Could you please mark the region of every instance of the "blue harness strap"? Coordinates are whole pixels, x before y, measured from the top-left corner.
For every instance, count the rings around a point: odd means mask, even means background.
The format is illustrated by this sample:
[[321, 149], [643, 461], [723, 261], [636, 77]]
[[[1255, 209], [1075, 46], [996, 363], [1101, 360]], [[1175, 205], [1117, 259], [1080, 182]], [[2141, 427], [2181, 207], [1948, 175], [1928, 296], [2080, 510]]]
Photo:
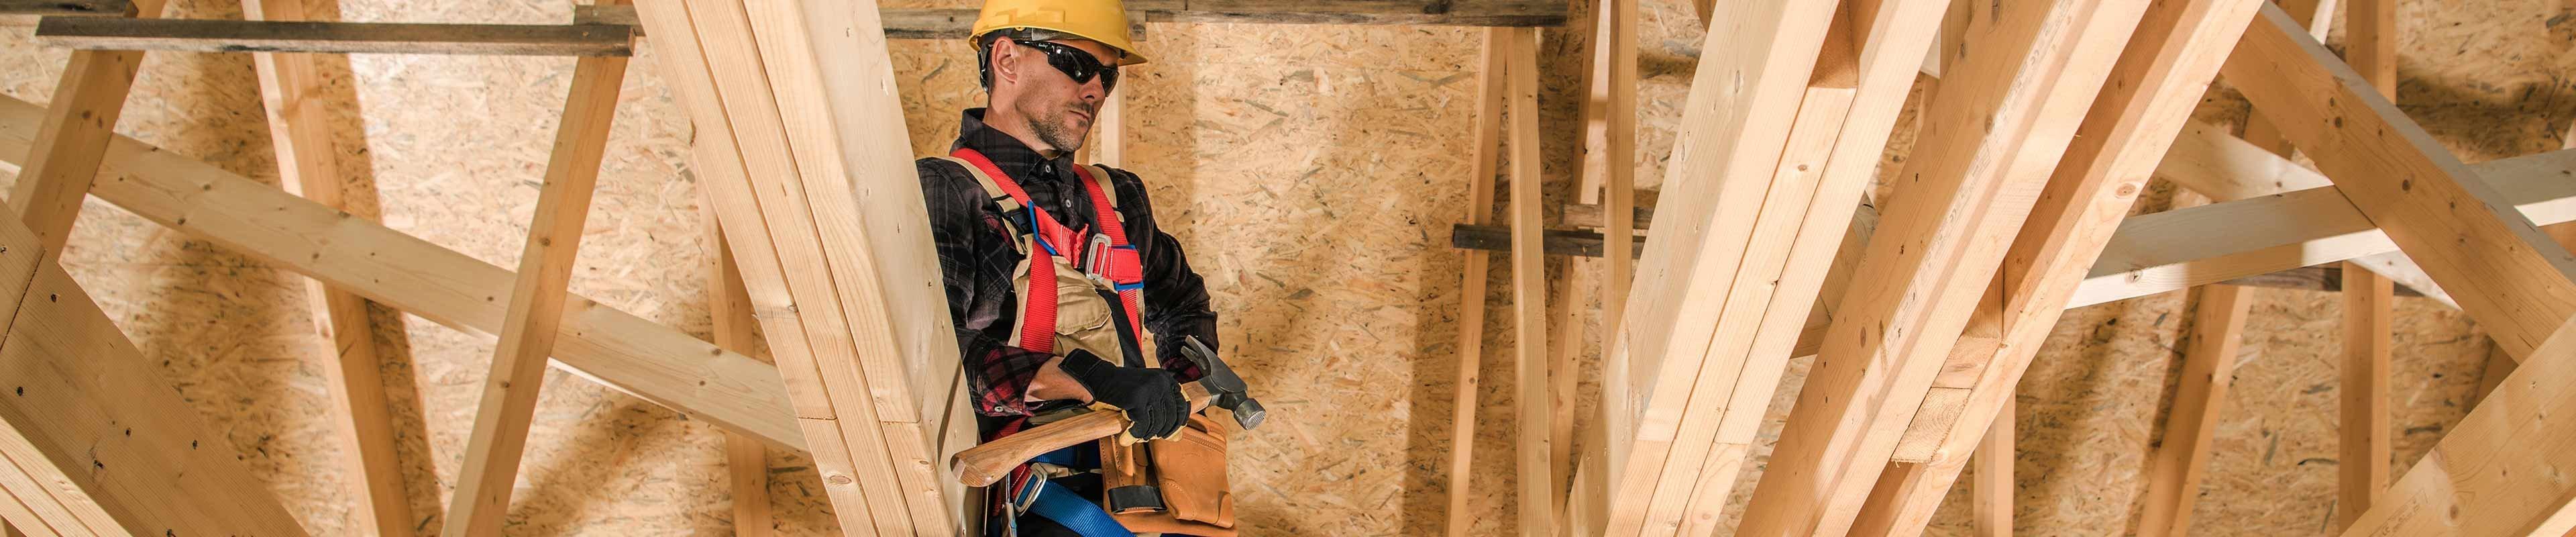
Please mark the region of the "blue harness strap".
[[[1015, 504], [1028, 506], [1026, 512], [1043, 517], [1086, 537], [1135, 537], [1132, 532], [1119, 523], [1102, 508], [1062, 485], [1043, 478], [1032, 478], [1011, 496], [1010, 501]], [[1031, 463], [1044, 463], [1071, 468], [1097, 468], [1100, 464], [1096, 451], [1080, 449], [1088, 445], [1076, 445], [1045, 454], [1031, 459]], [[1016, 533], [1016, 520], [1004, 523]]]

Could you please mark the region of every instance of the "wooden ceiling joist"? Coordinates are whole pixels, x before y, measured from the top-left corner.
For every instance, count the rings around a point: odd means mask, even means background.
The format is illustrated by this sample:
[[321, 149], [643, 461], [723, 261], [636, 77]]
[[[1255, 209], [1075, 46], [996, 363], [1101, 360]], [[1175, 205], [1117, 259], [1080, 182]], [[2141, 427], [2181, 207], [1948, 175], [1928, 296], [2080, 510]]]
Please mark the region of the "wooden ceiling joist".
[[65, 535], [162, 535], [177, 531], [238, 535], [305, 535], [303, 529], [261, 482], [256, 481], [225, 438], [200, 422], [197, 412], [128, 339], [65, 270], [44, 257], [39, 238], [17, 222], [0, 222], [0, 365], [0, 376], [14, 389], [0, 396], [0, 454], [13, 468], [0, 468], [0, 487], [27, 509], [0, 509], [11, 525], [33, 533]]
[[[464, 332], [499, 334], [514, 272], [364, 219], [348, 218], [341, 212], [203, 162], [118, 136], [109, 147], [105, 172], [90, 194], [146, 219], [355, 293], [388, 306]], [[602, 384], [727, 429], [752, 434], [782, 449], [805, 449], [775, 368], [737, 353], [727, 352], [685, 333], [586, 298], [572, 298], [553, 357], [560, 366]], [[0, 159], [18, 165], [44, 112], [33, 104], [0, 99]]]
[[[2155, 3], [2148, 7], [2121, 51], [2022, 227], [2003, 256], [1996, 292], [2003, 300], [1997, 316], [1972, 316], [1966, 333], [1998, 337], [1996, 344], [1973, 346], [1963, 342], [1952, 349], [1893, 453], [1915, 453], [1921, 458], [1888, 464], [1859, 514], [1854, 532], [1866, 535], [1918, 535], [1992, 425], [2008, 417], [2019, 381], [2059, 318], [2065, 301], [2125, 217], [2175, 134], [2185, 123], [2260, 0], [2193, 0]], [[2010, 461], [2009, 452], [1989, 455]], [[1977, 71], [1972, 65], [1959, 71], [1963, 75]], [[1905, 445], [1927, 439], [1930, 446]], [[1972, 80], [1954, 77], [1943, 84]], [[1978, 326], [1989, 318], [1996, 326]]]
[[2431, 275], [2510, 353], [2525, 353], [2576, 312], [2576, 259], [2514, 211], [2512, 201], [2452, 155], [2357, 74], [2301, 29], [2296, 21], [2276, 7], [2267, 7], [2224, 69], [2229, 79], [2252, 103], [2284, 127], [2284, 135], [2313, 158], [2345, 198]]
[[1846, 294], [1738, 531], [1758, 535], [1842, 534], [1850, 530], [1911, 417], [1943, 365], [1986, 288], [1958, 283], [1992, 281], [2003, 260], [2007, 241], [1980, 238], [2009, 236], [2020, 228], [2091, 103], [2146, 7], [2144, 3], [2073, 0], [2009, 5], [1971, 25], [1967, 58], [1943, 79], [1943, 87], [1925, 109], [1922, 140], [1898, 177], [1901, 194], [1888, 207]]

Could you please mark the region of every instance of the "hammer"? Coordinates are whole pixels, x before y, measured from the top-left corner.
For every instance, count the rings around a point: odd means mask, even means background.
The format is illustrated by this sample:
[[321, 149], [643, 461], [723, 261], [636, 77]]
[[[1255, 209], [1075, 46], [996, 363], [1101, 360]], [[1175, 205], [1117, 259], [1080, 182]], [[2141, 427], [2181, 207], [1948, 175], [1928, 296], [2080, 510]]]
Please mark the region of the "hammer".
[[[952, 456], [951, 467], [962, 483], [971, 486], [987, 486], [1001, 479], [1022, 462], [1053, 451], [1118, 434], [1129, 427], [1129, 422], [1121, 411], [1104, 409], [1053, 422], [964, 450]], [[1259, 424], [1266, 414], [1258, 402], [1250, 397], [1243, 382], [1194, 337], [1189, 337], [1183, 352], [1185, 356], [1199, 363], [1206, 372], [1204, 378], [1180, 387], [1194, 414], [1213, 403], [1235, 411], [1238, 422], [1248, 429]]]

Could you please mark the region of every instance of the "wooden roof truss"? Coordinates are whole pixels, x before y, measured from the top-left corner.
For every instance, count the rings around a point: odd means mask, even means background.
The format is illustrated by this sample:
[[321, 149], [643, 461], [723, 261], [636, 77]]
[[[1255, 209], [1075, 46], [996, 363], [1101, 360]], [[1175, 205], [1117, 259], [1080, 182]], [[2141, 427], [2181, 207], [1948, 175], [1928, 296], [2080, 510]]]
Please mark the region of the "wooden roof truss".
[[[2576, 442], [2576, 392], [2575, 257], [2534, 225], [2576, 221], [2576, 155], [2563, 151], [2465, 166], [2393, 106], [2392, 0], [2351, 0], [2350, 64], [2318, 44], [2335, 0], [2006, 0], [1981, 9], [1948, 0], [1698, 0], [1709, 27], [1650, 239], [1634, 202], [1636, 1], [1607, 0], [1569, 18], [1561, 0], [1299, 3], [1134, 0], [1139, 20], [1485, 25], [1471, 212], [1454, 237], [1467, 254], [1449, 534], [1467, 535], [1466, 496], [1488, 248], [1512, 253], [1517, 523], [1523, 535], [1699, 535], [1715, 532], [1788, 359], [1818, 357], [1738, 531], [1755, 535], [1917, 535], [1967, 465], [1978, 464], [1975, 518], [1985, 534], [2009, 534], [2012, 391], [2060, 313], [2073, 307], [2219, 283], [2342, 288], [2353, 314], [2344, 415], [2347, 459], [2343, 488], [2346, 534], [2561, 535], [2576, 525], [2576, 482], [2547, 469], [2576, 465], [2569, 451], [2515, 448]], [[755, 492], [764, 448], [811, 453], [846, 534], [949, 535], [975, 531], [969, 491], [944, 471], [943, 458], [973, 441], [948, 323], [907, 312], [942, 300], [908, 147], [886, 39], [958, 35], [971, 12], [876, 9], [873, 2], [611, 0], [560, 26], [315, 23], [290, 0], [249, 0], [249, 21], [159, 21], [162, 0], [0, 2], [50, 43], [76, 48], [51, 106], [0, 101], [0, 156], [21, 175], [0, 233], [0, 382], [0, 518], [28, 535], [303, 532], [219, 444], [55, 261], [86, 196], [310, 277], [317, 330], [334, 343], [334, 400], [345, 408], [362, 526], [393, 534], [410, 525], [363, 313], [367, 300], [500, 340], [445, 533], [497, 535], [546, 363], [727, 429], [740, 491]], [[352, 214], [319, 115], [310, 56], [277, 52], [581, 55], [520, 267], [499, 268]], [[691, 156], [708, 202], [717, 342], [707, 342], [565, 291], [626, 59], [644, 33], [698, 130]], [[254, 51], [284, 178], [283, 190], [112, 133], [143, 50]], [[2420, 463], [2394, 480], [2387, 473], [2388, 304], [2399, 285], [2457, 306], [2494, 335], [2512, 373]], [[2215, 400], [2222, 397], [2245, 301], [2220, 284], [2207, 290], [2167, 443], [2156, 453], [2140, 534], [2186, 528]], [[1537, 31], [1588, 32], [1585, 164], [1569, 220], [1599, 231], [1546, 229], [1538, 204]], [[1865, 195], [1909, 89], [1924, 72], [1941, 74], [1889, 203]], [[2223, 73], [2260, 111], [2241, 139], [2186, 120], [2205, 89]], [[2149, 177], [2164, 177], [2216, 203], [2126, 218]], [[1599, 277], [1607, 316], [1601, 370], [1579, 371], [1588, 280]], [[1602, 416], [1574, 417], [1574, 379], [1603, 377]], [[1556, 280], [1546, 277], [1545, 256], [1607, 253]], [[1505, 219], [1492, 219], [1496, 176], [1508, 176]], [[773, 356], [745, 355], [756, 322]], [[2291, 163], [2287, 148], [2307, 152], [2321, 172]]]

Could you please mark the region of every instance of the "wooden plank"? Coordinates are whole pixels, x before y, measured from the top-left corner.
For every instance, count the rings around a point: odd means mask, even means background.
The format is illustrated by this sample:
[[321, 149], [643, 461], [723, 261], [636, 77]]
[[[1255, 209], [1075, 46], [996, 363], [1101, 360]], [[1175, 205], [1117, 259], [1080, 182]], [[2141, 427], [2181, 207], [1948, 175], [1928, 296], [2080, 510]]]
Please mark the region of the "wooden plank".
[[2254, 105], [2288, 126], [2284, 134], [2313, 157], [2347, 199], [2449, 291], [2467, 313], [2513, 352], [2527, 351], [2576, 311], [2576, 284], [2567, 279], [2576, 269], [2576, 257], [2552, 242], [2527, 220], [2512, 214], [2510, 201], [2451, 154], [2321, 45], [2304, 33], [2287, 13], [2268, 6], [2223, 70]]
[[0, 223], [0, 244], [12, 252], [0, 252], [1, 301], [10, 304], [5, 341], [0, 341], [0, 374], [14, 388], [0, 396], [0, 452], [40, 484], [31, 491], [24, 481], [9, 480], [10, 495], [25, 501], [48, 495], [70, 509], [74, 520], [45, 519], [56, 532], [77, 535], [158, 535], [177, 531], [241, 535], [305, 535], [292, 516], [251, 474], [223, 438], [203, 425], [196, 413], [64, 270], [50, 262], [31, 263], [41, 252], [32, 233], [15, 223]]
[[[846, 325], [811, 212], [805, 209], [798, 161], [789, 152], [787, 129], [765, 71], [750, 17], [741, 4], [732, 2], [685, 3], [685, 15], [658, 2], [645, 5], [645, 22], [661, 40], [673, 41], [684, 22], [703, 56], [670, 69], [675, 80], [707, 80], [690, 108], [698, 128], [729, 134], [733, 144], [696, 144], [702, 150], [730, 150], [731, 154], [701, 153], [696, 160], [712, 172], [703, 178], [745, 271], [746, 283], [761, 310], [795, 327], [770, 322], [765, 329], [815, 460], [843, 531], [863, 535], [907, 533], [910, 522], [872, 405], [850, 403], [833, 397], [831, 375], [856, 376], [859, 359], [852, 328]], [[676, 58], [688, 57], [684, 47], [674, 47]], [[723, 168], [740, 162], [742, 173]], [[845, 378], [839, 384], [858, 384], [858, 380]]]
[[76, 17], [80, 16], [113, 17], [130, 16], [133, 12], [133, 4], [126, 0], [0, 0], [0, 27], [23, 26], [32, 26], [44, 17]]
[[2014, 405], [2008, 402], [1996, 416], [1996, 420], [1987, 430], [1974, 456], [1975, 479], [1972, 490], [1973, 501], [1971, 515], [1975, 535], [1987, 537], [2009, 537], [2013, 535], [2013, 504], [2016, 487], [2014, 479], [2015, 441]]
[[2544, 340], [2498, 389], [2459, 422], [2387, 492], [2386, 496], [2340, 534], [2348, 536], [2491, 535], [2562, 535], [2576, 525], [2567, 508], [2576, 497], [2576, 482], [2551, 469], [2576, 465], [2576, 450], [2532, 448], [2536, 446], [2562, 446], [2576, 441], [2576, 425], [2555, 417], [2576, 411], [2576, 390], [2565, 389], [2576, 375], [2576, 324], [2569, 324]]
[[[2127, 218], [2067, 307], [2078, 307], [2301, 267], [2396, 251], [2396, 245], [2338, 191], [2314, 189]], [[2576, 184], [2563, 179], [2576, 171], [2576, 151], [2563, 150], [2481, 163], [2468, 167], [2532, 222], [2545, 225], [2576, 220]]]
[[[2263, 148], [2285, 146], [2274, 129], [2248, 129], [2247, 134], [2261, 141], [2239, 139], [2224, 132], [2224, 127], [2195, 122], [2186, 127], [2156, 172], [2156, 176], [2214, 199], [2229, 201], [2314, 188], [2331, 187], [2331, 182], [2322, 175]], [[2348, 260], [2394, 281], [2415, 296], [2425, 296], [2457, 309], [2457, 303], [2432, 282], [2419, 266], [2399, 252], [2386, 252]]]
[[[1275, 2], [1263, 0], [1138, 0], [1124, 3], [1131, 19], [1140, 22], [1373, 25], [1415, 25], [1505, 27], [1558, 27], [1568, 23], [1570, 7], [1562, 0], [1470, 0], [1427, 3], [1420, 0], [1330, 0], [1303, 2]], [[966, 39], [980, 10], [948, 8], [881, 8], [883, 26], [887, 39]], [[635, 24], [634, 10], [628, 8], [576, 6], [576, 23]]]
[[[0, 437], [0, 476], [0, 487], [28, 512], [11, 514], [11, 523], [52, 532], [85, 535], [117, 531], [113, 518], [86, 496], [74, 494], [58, 499], [55, 490], [77, 490], [69, 477], [53, 465], [20, 435], [11, 432]], [[26, 226], [0, 223], [0, 350], [5, 350], [6, 337], [12, 328], [39, 268], [51, 263], [42, 259], [41, 240]], [[89, 520], [98, 521], [99, 530], [91, 530]]]
[[[2393, 281], [2371, 272], [2360, 261], [2343, 262], [2348, 280], [2343, 292], [2343, 359], [2340, 367], [2338, 497], [2335, 511], [2337, 528], [2347, 526], [2385, 493], [2391, 469], [2391, 364], [2393, 317]], [[2395, 0], [2354, 0], [2347, 9], [2346, 53], [2354, 69], [2393, 105], [2397, 89]]]
[[[1602, 228], [1610, 225], [1606, 222], [1604, 205], [1599, 204], [1579, 203], [1565, 206], [1561, 221], [1566, 226], [1582, 228]], [[1632, 216], [1630, 226], [1633, 233], [1641, 233], [1649, 226], [1653, 211], [1652, 207], [1639, 207], [1631, 206], [1630, 212]]]
[[908, 137], [899, 128], [903, 114], [877, 6], [872, 2], [795, 4], [762, 2], [749, 5], [760, 51], [779, 109], [799, 111], [785, 117], [788, 136], [831, 274], [859, 352], [855, 379], [828, 371], [824, 377], [836, 401], [849, 401], [848, 406], [871, 406], [902, 492], [897, 500], [908, 506], [913, 529], [932, 534], [955, 532], [964, 510], [948, 504], [965, 491], [956, 481], [942, 478], [932, 461], [939, 441], [972, 429], [972, 420], [961, 403], [963, 374], [950, 319], [916, 312], [944, 303], [943, 278], [927, 227], [927, 210], [910, 164], [914, 158]]
[[[49, 260], [57, 257], [66, 243], [81, 206], [97, 176], [107, 146], [142, 58], [141, 52], [111, 51], [74, 51], [59, 81], [50, 103], [7, 201], [10, 210], [42, 239], [40, 246]], [[137, 0], [133, 5], [139, 17], [159, 17], [166, 3], [162, 0]]]
[[[147, 220], [351, 291], [383, 304], [461, 331], [497, 334], [506, 312], [504, 297], [515, 277], [511, 271], [360, 218], [356, 218], [223, 169], [120, 136], [113, 141], [95, 195]], [[602, 384], [729, 430], [755, 435], [782, 449], [805, 449], [776, 369], [656, 323], [581, 297], [567, 314], [554, 358], [561, 367]], [[15, 99], [0, 99], [0, 159], [21, 163], [43, 109]]]
[[[349, 477], [357, 507], [351, 510], [352, 527], [372, 528], [377, 535], [395, 535], [415, 531], [380, 367], [369, 310], [365, 298], [309, 279], [305, 283], [307, 305], [322, 346], [324, 377], [334, 405], [346, 418], [347, 429], [337, 439], [345, 453], [340, 470]], [[354, 100], [354, 95], [330, 95], [321, 73], [323, 59], [301, 54], [257, 53], [252, 57], [279, 165], [280, 185], [286, 190], [345, 213], [374, 202], [350, 203], [347, 182], [358, 181], [360, 195], [373, 196], [370, 179], [343, 177], [326, 106], [342, 98]], [[255, 0], [242, 3], [245, 17], [257, 20], [300, 20], [310, 18], [301, 2], [289, 0]], [[372, 214], [352, 213], [351, 217], [373, 219]]]
[[197, 19], [137, 19], [94, 17], [60, 17], [43, 19], [34, 32], [42, 44], [82, 50], [347, 53], [573, 56], [628, 56], [632, 54], [631, 27], [608, 25], [521, 25], [219, 20]]
[[[1472, 450], [1478, 427], [1475, 419], [1483, 347], [1485, 303], [1490, 254], [1470, 249], [1465, 254], [1459, 313], [1457, 392], [1452, 422], [1454, 426], [1449, 473], [1447, 534], [1453, 537], [1464, 537], [1474, 524], [1467, 503], [1471, 496]], [[1505, 30], [1489, 29], [1482, 31], [1477, 106], [1477, 130], [1471, 158], [1466, 223], [1479, 226], [1492, 221], [1497, 160], [1502, 148], [1501, 125], [1506, 83], [1502, 78], [1506, 57], [1514, 54], [1513, 41]]]
[[2146, 474], [2148, 483], [2136, 532], [2140, 536], [2183, 535], [2189, 528], [2193, 504], [2198, 496], [2223, 402], [2233, 379], [2246, 312], [2253, 300], [2247, 288], [2219, 285], [2202, 288], [2193, 326], [2194, 335], [2186, 351], [2179, 384], [2164, 425], [2163, 436], [2152, 452]]
[[[755, 350], [759, 343], [752, 303], [738, 263], [725, 239], [711, 201], [703, 212], [711, 254], [707, 298], [713, 343], [728, 350], [757, 358], [763, 356]], [[756, 438], [734, 433], [726, 433], [727, 472], [734, 531], [736, 537], [763, 537], [774, 534], [768, 490], [768, 467], [765, 446]]]
[[1506, 207], [1514, 249], [1510, 258], [1514, 302], [1515, 374], [1517, 510], [1521, 536], [1552, 535], [1559, 492], [1550, 445], [1552, 411], [1548, 379], [1545, 259], [1539, 243], [1542, 226], [1540, 156], [1537, 104], [1537, 36], [1534, 30], [1509, 31], [1512, 54], [1505, 57], [1504, 75], [1508, 109], [1504, 128], [1509, 141], [1505, 160], [1508, 165], [1510, 198]]
[[562, 324], [569, 284], [628, 61], [621, 57], [587, 57], [578, 61], [529, 229], [503, 327], [479, 402], [472, 434], [442, 534], [452, 537], [500, 535], [546, 369]]
[[[2004, 254], [1998, 275], [1998, 314], [1971, 316], [1961, 342], [1951, 348], [1921, 406], [1906, 424], [1895, 453], [1924, 453], [1920, 459], [1886, 465], [1856, 520], [1855, 532], [1870, 535], [1913, 535], [1921, 532], [1989, 426], [2013, 399], [2021, 376], [2055, 325], [2066, 298], [2128, 212], [2175, 132], [2182, 127], [2259, 0], [2201, 0], [2157, 3], [2145, 8], [2101, 89], [2023, 225]], [[1974, 70], [1974, 45], [1969, 60], [1943, 84], [1943, 95]]]
[[[1771, 83], [1810, 83], [1834, 14], [1804, 3], [1789, 11], [1770, 3], [1724, 4], [1731, 14], [1715, 17], [1705, 49], [1730, 52], [1703, 56], [1674, 165], [1668, 169], [1659, 227], [1687, 231], [1690, 241], [1649, 242], [1649, 254], [1640, 264], [1636, 295], [1650, 299], [1631, 302], [1608, 364], [1629, 370], [1606, 372], [1605, 400], [1618, 406], [1608, 418], [1614, 448], [1602, 465], [1610, 472], [1609, 534], [1678, 533], [1687, 511], [1711, 512], [1710, 498], [1724, 498], [1758, 429], [1761, 417], [1811, 306], [1866, 185], [1931, 36], [1942, 1], [1854, 2], [1850, 16], [1861, 42], [1857, 89], [1795, 88], [1797, 106], [1788, 106], [1790, 89], [1763, 91]], [[1822, 162], [1792, 163], [1779, 159], [1790, 140], [1838, 124], [1831, 155]], [[1725, 105], [1725, 114], [1697, 116], [1703, 106]], [[1711, 182], [1706, 188], [1683, 188], [1694, 181]], [[1692, 128], [1709, 137], [1694, 140]]]
[[1818, 358], [1738, 530], [1753, 535], [1840, 534], [1850, 530], [1912, 415], [1957, 339], [1940, 335], [1961, 333], [1984, 288], [1948, 282], [1992, 280], [2002, 264], [2009, 241], [1983, 238], [2008, 236], [2021, 227], [2119, 54], [2146, 8], [2146, 3], [2076, 0], [2051, 4], [2006, 5], [1985, 28], [1970, 27], [1975, 45], [1926, 110], [1923, 140], [1900, 174], [1904, 195], [1891, 202], [1842, 302]]
[[[1638, 6], [1636, 0], [1607, 0], [1597, 3], [1589, 42], [1588, 96], [1581, 105], [1586, 124], [1582, 174], [1575, 200], [1598, 208], [1605, 204], [1624, 215], [1634, 212]], [[1576, 394], [1581, 377], [1578, 357], [1589, 344], [1581, 314], [1590, 307], [1586, 295], [1597, 283], [1601, 301], [1603, 334], [1616, 333], [1627, 302], [1626, 290], [1633, 278], [1634, 257], [1610, 256], [1600, 263], [1570, 258], [1567, 292], [1561, 302], [1572, 314], [1562, 318], [1558, 365], [1557, 462], [1567, 475], [1566, 515], [1560, 534], [1597, 534], [1605, 529], [1597, 524], [1606, 505], [1606, 479], [1596, 477], [1576, 483], [1578, 458], [1601, 460], [1608, 455], [1606, 419], [1578, 419]], [[1617, 251], [1635, 251], [1637, 226], [1623, 220], [1607, 231]], [[1627, 368], [1602, 364], [1595, 371]]]

